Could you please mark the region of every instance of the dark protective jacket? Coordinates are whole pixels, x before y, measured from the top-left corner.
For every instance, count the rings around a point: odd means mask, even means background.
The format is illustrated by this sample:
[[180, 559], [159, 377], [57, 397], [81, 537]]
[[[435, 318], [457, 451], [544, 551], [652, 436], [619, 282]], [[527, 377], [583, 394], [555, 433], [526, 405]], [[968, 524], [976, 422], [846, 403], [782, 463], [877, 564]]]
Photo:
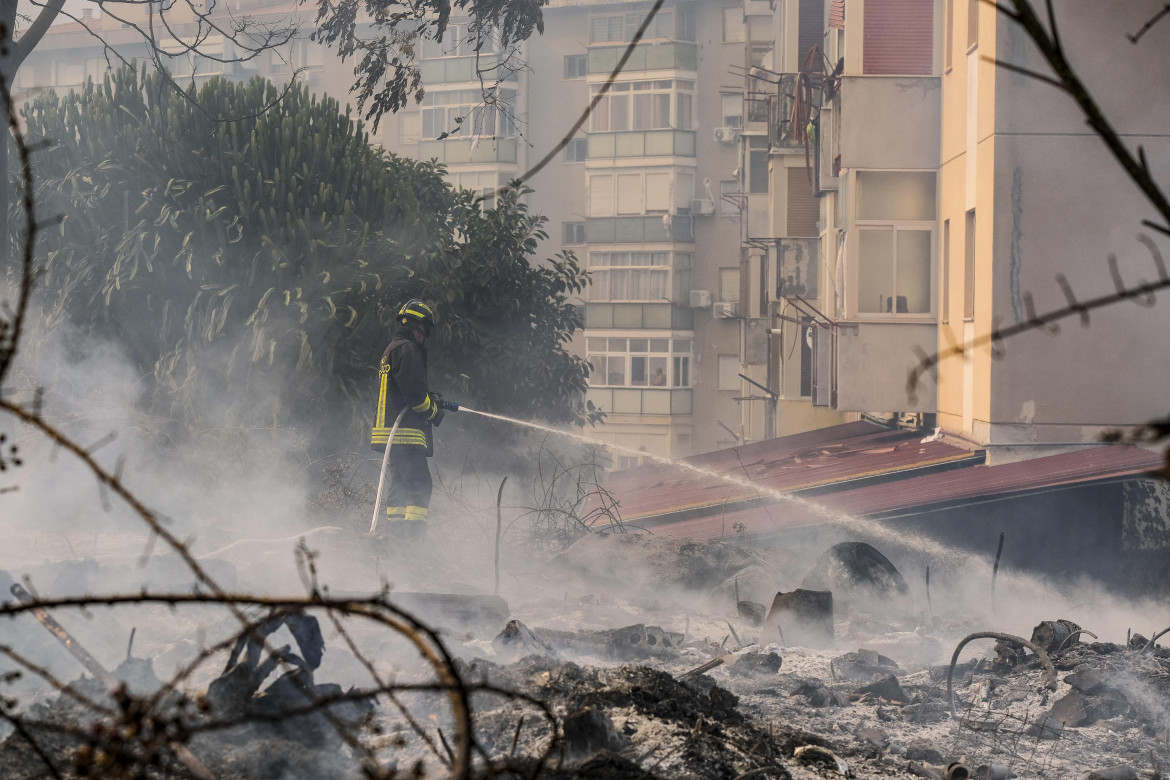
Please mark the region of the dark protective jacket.
[[409, 407], [394, 435], [393, 447], [408, 446], [425, 448], [427, 457], [433, 453], [432, 422], [441, 411], [431, 398], [428, 387], [426, 348], [414, 341], [409, 328], [399, 326], [383, 355], [380, 367], [380, 382], [377, 408], [371, 440], [373, 450], [383, 452], [392, 427], [402, 409]]

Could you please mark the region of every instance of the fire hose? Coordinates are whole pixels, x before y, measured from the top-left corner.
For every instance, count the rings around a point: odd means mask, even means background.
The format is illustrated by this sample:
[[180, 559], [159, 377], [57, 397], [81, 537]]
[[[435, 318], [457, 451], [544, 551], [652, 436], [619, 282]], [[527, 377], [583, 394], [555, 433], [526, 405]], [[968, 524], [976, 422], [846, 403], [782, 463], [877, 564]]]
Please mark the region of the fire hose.
[[[369, 534], [376, 533], [382, 499], [386, 473], [391, 449], [395, 434], [409, 407], [404, 407], [397, 416], [388, 436], [381, 465], [378, 485]], [[442, 400], [438, 404], [441, 409], [454, 412], [459, 410], [460, 406], [458, 402]]]

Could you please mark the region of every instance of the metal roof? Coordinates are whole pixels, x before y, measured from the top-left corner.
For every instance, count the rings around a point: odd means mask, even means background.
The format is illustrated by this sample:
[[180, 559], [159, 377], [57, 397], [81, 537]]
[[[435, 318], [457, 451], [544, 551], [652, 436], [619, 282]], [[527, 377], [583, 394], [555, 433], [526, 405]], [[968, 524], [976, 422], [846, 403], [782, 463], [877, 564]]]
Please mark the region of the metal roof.
[[[890, 517], [1089, 482], [1117, 479], [1156, 471], [1164, 465], [1162, 454], [1129, 445], [1101, 445], [1050, 456], [991, 466], [983, 465], [983, 452], [966, 450], [946, 442], [925, 440], [921, 431], [889, 430], [869, 423], [859, 422], [710, 453], [683, 461], [691, 466], [712, 472], [708, 475], [683, 466], [645, 466], [614, 474], [605, 486], [619, 502], [623, 521], [651, 527], [655, 533], [710, 538], [741, 532], [755, 535], [828, 522], [841, 517]], [[730, 485], [717, 474], [737, 481]]]
[[922, 432], [887, 428], [866, 422], [857, 422], [723, 450], [685, 459], [677, 465], [650, 465], [615, 473], [604, 487], [619, 501], [623, 520], [636, 521], [644, 518], [681, 519], [689, 515], [728, 511], [783, 499], [781, 494], [796, 493], [808, 495], [820, 489], [834, 490], [851, 483], [869, 483], [900, 476], [982, 462], [984, 452], [968, 450], [940, 440], [924, 440]]

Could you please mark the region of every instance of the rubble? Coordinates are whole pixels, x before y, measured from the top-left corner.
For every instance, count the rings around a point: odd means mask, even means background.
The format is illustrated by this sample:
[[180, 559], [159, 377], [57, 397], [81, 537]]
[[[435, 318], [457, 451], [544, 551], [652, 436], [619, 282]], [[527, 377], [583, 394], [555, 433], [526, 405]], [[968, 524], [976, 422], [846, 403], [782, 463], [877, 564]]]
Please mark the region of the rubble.
[[[836, 593], [780, 592], [762, 626], [740, 611], [743, 599], [706, 603], [710, 611], [677, 609], [671, 600], [595, 593], [587, 598], [539, 597], [515, 606], [486, 597], [451, 599], [425, 594], [426, 614], [463, 615], [459, 630], [442, 633], [458, 674], [470, 690], [477, 769], [504, 777], [670, 779], [710, 778], [915, 777], [1002, 780], [1013, 777], [1151, 778], [1170, 761], [1170, 652], [1143, 640], [1126, 644], [1078, 641], [1082, 627], [1064, 619], [1040, 622], [1030, 639], [985, 630], [971, 634], [971, 622], [949, 622], [891, 610], [866, 613], [852, 601], [843, 615], [824, 608]], [[184, 744], [215, 777], [356, 777], [363, 751], [373, 751], [384, 768], [443, 778], [453, 739], [452, 713], [442, 692], [425, 688], [435, 678], [395, 666], [407, 688], [395, 705], [359, 696], [356, 689], [318, 681], [326, 651], [322, 625], [313, 617], [294, 611], [256, 615], [256, 631], [240, 636], [204, 695], [175, 696], [173, 713], [196, 732], [218, 717], [226, 726], [201, 732]], [[26, 714], [55, 723], [91, 724], [96, 716], [67, 695], [30, 706]], [[65, 777], [84, 740], [44, 729], [34, 735]], [[161, 685], [143, 659], [132, 659], [110, 673], [137, 695], [146, 696]], [[0, 744], [0, 766], [36, 769], [38, 758], [21, 736], [13, 734]], [[818, 632], [811, 642], [784, 623], [800, 604], [812, 604]], [[671, 543], [657, 550], [655, 565], [667, 579], [670, 553], [687, 559], [673, 570], [696, 566], [694, 548]], [[74, 686], [109, 703], [108, 686], [88, 676]], [[974, 658], [958, 658], [968, 640], [981, 637], [997, 639], [966, 652]], [[332, 643], [329, 658], [347, 657], [346, 644]], [[343, 699], [306, 713], [306, 702]], [[164, 750], [166, 767], [179, 772], [176, 756]], [[884, 633], [868, 634], [860, 627], [885, 626]], [[709, 570], [702, 582], [728, 579]], [[338, 723], [354, 742], [348, 744], [338, 735]], [[385, 657], [372, 657], [384, 672]]]

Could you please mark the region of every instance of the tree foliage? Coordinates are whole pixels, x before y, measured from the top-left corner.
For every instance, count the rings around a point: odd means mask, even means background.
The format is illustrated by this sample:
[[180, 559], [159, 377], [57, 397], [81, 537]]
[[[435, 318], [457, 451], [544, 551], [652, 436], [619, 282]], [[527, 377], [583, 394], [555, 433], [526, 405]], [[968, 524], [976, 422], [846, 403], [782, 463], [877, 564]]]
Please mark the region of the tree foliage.
[[[541, 8], [548, 0], [420, 0], [406, 4], [388, 0], [315, 0], [318, 26], [313, 38], [334, 48], [342, 59], [358, 58], [354, 71], [356, 79], [351, 89], [367, 119], [372, 120], [375, 128], [383, 115], [401, 110], [412, 99], [421, 100], [423, 92], [417, 56], [425, 40], [443, 43], [452, 13], [468, 16], [467, 35], [477, 53], [490, 46], [505, 51], [544, 29]], [[496, 72], [494, 64], [480, 75]]]
[[[146, 400], [155, 408], [197, 424], [329, 422], [368, 426], [378, 360], [387, 342], [396, 305], [412, 296], [436, 302], [441, 322], [432, 343], [432, 384], [481, 407], [560, 421], [579, 419], [588, 365], [564, 349], [580, 322], [568, 299], [580, 291], [586, 276], [570, 254], [533, 264], [545, 219], [529, 214], [517, 189], [500, 198], [497, 208], [484, 211], [472, 193], [451, 189], [440, 166], [400, 158], [371, 148], [364, 130], [330, 99], [316, 99], [298, 86], [266, 113], [253, 110], [270, 103], [277, 87], [258, 78], [244, 85], [212, 79], [192, 101], [176, 94], [158, 75], [127, 68], [77, 94], [42, 96], [24, 111], [30, 139], [49, 139], [53, 147], [37, 155], [40, 214], [64, 214], [61, 225], [40, 240], [42, 303], [49, 325], [65, 319], [119, 342], [138, 368], [157, 380]], [[211, 115], [247, 118], [217, 123], [195, 105], [217, 107]]]

